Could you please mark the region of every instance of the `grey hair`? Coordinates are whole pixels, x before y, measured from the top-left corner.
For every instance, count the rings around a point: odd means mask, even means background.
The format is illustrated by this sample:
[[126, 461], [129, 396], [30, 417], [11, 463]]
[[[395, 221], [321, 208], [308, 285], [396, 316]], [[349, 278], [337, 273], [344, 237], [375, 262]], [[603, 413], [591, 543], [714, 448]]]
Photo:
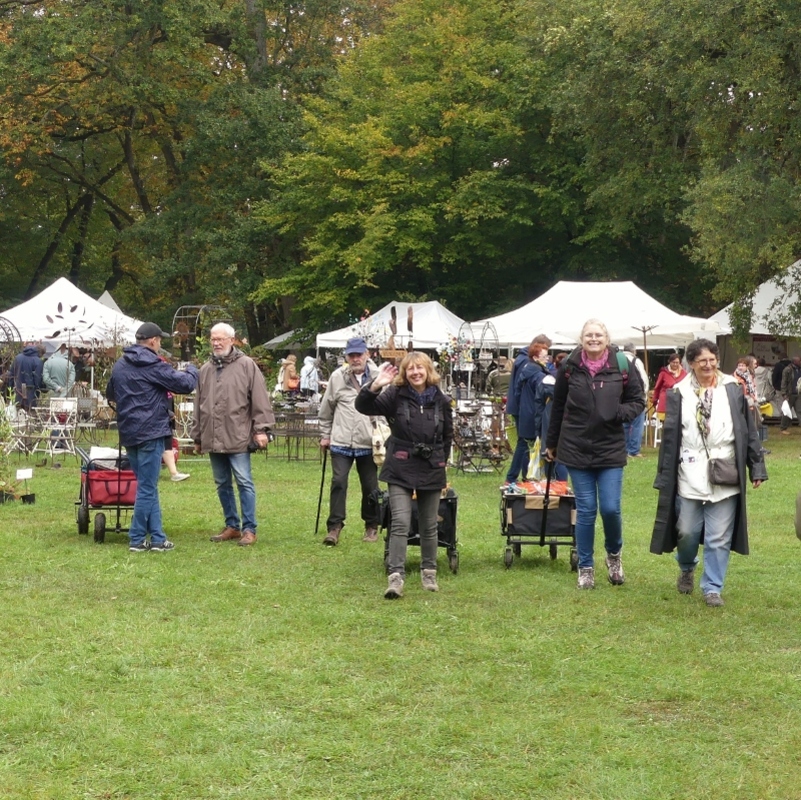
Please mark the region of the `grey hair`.
[[220, 322], [213, 325], [210, 331], [210, 335], [215, 332], [219, 332], [224, 333], [227, 337], [231, 338], [235, 338], [235, 329], [229, 324], [224, 322]]
[[607, 345], [611, 344], [610, 343], [610, 336], [608, 330], [606, 326], [603, 322], [598, 319], [592, 318], [586, 320], [581, 330], [580, 338], [583, 338], [586, 328], [591, 325], [596, 325], [601, 328], [605, 336]]

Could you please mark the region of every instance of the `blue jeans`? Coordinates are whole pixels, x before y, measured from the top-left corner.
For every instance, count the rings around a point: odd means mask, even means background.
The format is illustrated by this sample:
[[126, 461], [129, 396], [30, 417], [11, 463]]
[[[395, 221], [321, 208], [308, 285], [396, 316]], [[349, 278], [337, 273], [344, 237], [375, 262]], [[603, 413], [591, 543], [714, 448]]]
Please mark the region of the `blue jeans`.
[[165, 439], [161, 438], [146, 441], [136, 446], [128, 446], [126, 449], [132, 470], [136, 476], [137, 484], [136, 496], [129, 531], [129, 538], [131, 546], [143, 544], [149, 532], [152, 545], [163, 542], [167, 539], [163, 530], [158, 488], [158, 482]]
[[634, 456], [640, 453], [643, 437], [646, 412], [642, 411], [633, 421], [623, 424], [625, 435], [627, 455]]
[[678, 542], [676, 558], [682, 571], [692, 570], [699, 561], [697, 556], [702, 532], [704, 539], [704, 567], [700, 585], [703, 594], [722, 592], [729, 559], [739, 496], [735, 495], [715, 503], [676, 497]]
[[518, 433], [517, 442], [506, 478], [508, 483], [517, 482], [522, 472], [522, 479], [525, 480], [529, 462], [529, 449], [528, 442]]
[[[217, 487], [217, 492], [225, 518], [225, 525], [242, 531], [249, 530], [256, 533], [256, 501], [255, 488], [252, 477], [250, 453], [213, 453], [209, 453], [213, 476]], [[232, 482], [232, 475], [237, 484], [241, 509], [241, 525]]]
[[576, 500], [576, 523], [575, 530], [579, 567], [594, 567], [594, 546], [596, 518], [599, 508], [603, 524], [606, 553], [618, 554], [622, 547], [622, 521], [621, 504], [623, 467], [612, 467], [587, 470], [568, 468]]

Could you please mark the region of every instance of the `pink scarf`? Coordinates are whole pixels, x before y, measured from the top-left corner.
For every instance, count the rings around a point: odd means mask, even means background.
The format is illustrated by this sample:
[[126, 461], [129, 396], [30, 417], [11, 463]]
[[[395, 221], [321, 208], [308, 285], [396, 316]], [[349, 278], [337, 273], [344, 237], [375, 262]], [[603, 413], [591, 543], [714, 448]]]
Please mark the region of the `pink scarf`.
[[581, 363], [590, 373], [593, 378], [602, 368], [606, 366], [608, 359], [608, 351], [605, 352], [601, 358], [597, 360], [593, 360], [588, 357], [582, 348], [581, 355]]

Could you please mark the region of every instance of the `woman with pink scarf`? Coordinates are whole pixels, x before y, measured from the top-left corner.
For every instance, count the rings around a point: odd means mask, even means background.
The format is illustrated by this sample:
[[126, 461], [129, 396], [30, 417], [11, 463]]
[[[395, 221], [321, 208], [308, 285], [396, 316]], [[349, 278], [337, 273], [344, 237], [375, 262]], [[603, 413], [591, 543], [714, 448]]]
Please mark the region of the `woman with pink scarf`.
[[644, 409], [643, 386], [637, 370], [630, 369], [626, 357], [613, 351], [606, 326], [598, 320], [590, 319], [584, 324], [580, 338], [581, 344], [563, 361], [556, 378], [551, 418], [546, 440], [546, 459], [559, 461], [567, 466], [576, 500], [576, 540], [578, 555], [578, 588], [594, 589], [594, 545], [596, 517], [599, 511], [603, 522], [608, 578], [613, 585], [622, 585], [624, 581], [621, 553], [623, 542], [621, 504], [623, 469], [628, 461], [623, 424], [636, 418]]

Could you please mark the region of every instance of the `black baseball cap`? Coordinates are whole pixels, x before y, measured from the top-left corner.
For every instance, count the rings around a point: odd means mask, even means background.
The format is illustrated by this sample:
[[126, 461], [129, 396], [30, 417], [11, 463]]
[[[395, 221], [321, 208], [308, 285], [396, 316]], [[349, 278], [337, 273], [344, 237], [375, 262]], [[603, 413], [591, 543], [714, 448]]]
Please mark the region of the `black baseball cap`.
[[154, 337], [170, 338], [172, 334], [162, 331], [161, 328], [157, 324], [150, 322], [144, 322], [137, 330], [135, 336], [137, 340], [147, 340]]

